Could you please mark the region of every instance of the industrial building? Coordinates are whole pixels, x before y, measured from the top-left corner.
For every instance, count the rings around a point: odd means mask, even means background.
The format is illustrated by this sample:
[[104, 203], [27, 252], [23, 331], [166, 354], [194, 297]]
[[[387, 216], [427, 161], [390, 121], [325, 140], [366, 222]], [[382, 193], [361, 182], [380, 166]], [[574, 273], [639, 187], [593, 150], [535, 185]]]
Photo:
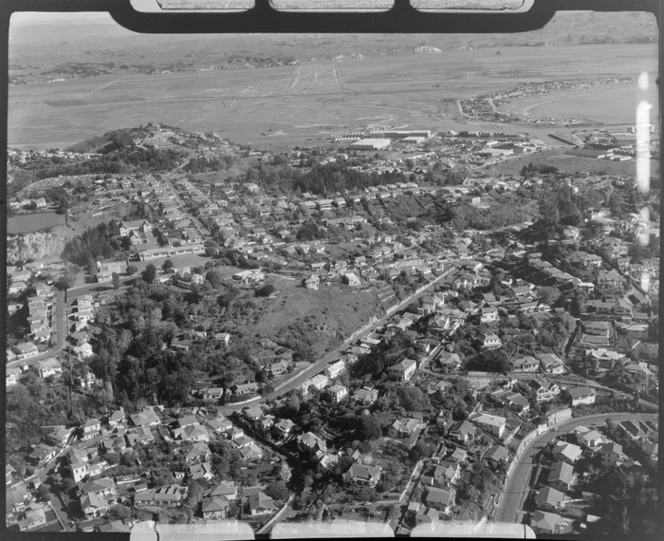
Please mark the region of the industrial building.
[[368, 134], [372, 137], [378, 137], [392, 139], [400, 139], [408, 137], [423, 137], [427, 139], [431, 137], [431, 130], [373, 130]]
[[391, 143], [390, 139], [384, 138], [366, 138], [350, 144], [349, 148], [352, 150], [379, 150], [388, 147]]

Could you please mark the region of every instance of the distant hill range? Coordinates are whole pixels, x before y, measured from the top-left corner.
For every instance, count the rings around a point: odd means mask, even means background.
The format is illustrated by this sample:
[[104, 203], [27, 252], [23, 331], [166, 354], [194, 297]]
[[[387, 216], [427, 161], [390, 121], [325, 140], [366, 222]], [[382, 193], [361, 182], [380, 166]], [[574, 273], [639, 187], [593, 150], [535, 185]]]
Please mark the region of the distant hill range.
[[611, 43], [657, 43], [657, 29], [654, 16], [647, 13], [595, 13], [587, 12], [561, 12], [542, 30], [515, 34], [456, 34], [452, 35], [430, 34], [290, 34], [186, 35], [152, 35], [129, 32], [109, 19], [105, 20], [81, 22], [75, 19], [58, 23], [18, 24], [11, 28], [9, 49], [10, 77], [17, 76], [27, 83], [32, 79], [54, 78], [74, 72], [78, 76], [95, 75], [97, 70], [103, 68], [104, 73], [152, 72], [156, 70], [189, 71], [204, 69], [243, 68], [247, 62], [258, 67], [285, 65], [296, 60], [330, 60], [336, 57], [429, 53], [464, 48], [524, 46], [556, 46]]

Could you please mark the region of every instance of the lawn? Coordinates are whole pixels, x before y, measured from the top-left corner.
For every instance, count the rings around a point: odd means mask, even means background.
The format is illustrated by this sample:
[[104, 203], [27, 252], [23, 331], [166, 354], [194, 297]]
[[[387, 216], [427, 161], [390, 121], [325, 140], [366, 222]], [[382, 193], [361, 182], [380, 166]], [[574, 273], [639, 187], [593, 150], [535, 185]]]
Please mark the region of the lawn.
[[39, 212], [41, 213], [21, 214], [9, 218], [7, 224], [7, 234], [19, 234], [30, 233], [46, 229], [65, 224], [65, 215], [53, 212]]

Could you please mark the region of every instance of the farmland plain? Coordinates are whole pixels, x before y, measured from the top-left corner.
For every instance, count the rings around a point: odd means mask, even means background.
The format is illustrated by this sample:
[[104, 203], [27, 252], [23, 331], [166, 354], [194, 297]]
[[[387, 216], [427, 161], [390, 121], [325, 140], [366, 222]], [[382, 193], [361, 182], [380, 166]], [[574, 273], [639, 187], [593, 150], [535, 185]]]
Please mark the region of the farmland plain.
[[[465, 97], [511, 88], [527, 82], [570, 79], [591, 80], [601, 77], [635, 77], [644, 70], [654, 74], [657, 68], [656, 46], [651, 44], [585, 45], [557, 47], [518, 47], [447, 51], [441, 55], [420, 55], [408, 54], [334, 60], [303, 61], [296, 65], [271, 68], [154, 74], [116, 74], [63, 81], [10, 87], [8, 124], [9, 146], [37, 148], [65, 147], [107, 131], [152, 122], [159, 122], [195, 131], [213, 131], [233, 141], [267, 149], [286, 149], [295, 145], [313, 146], [346, 129], [368, 125], [417, 126], [435, 130], [492, 128], [514, 133], [528, 131], [544, 138], [550, 129], [520, 125], [490, 124], [462, 119], [456, 109], [440, 103], [447, 98]], [[614, 99], [603, 99], [604, 108], [595, 105], [592, 121], [610, 123], [632, 123], [635, 115], [629, 106], [613, 107]], [[557, 117], [556, 110], [572, 114], [577, 94], [543, 105], [537, 115]], [[625, 96], [636, 90], [636, 82], [621, 89]], [[593, 90], [580, 98], [593, 101]]]

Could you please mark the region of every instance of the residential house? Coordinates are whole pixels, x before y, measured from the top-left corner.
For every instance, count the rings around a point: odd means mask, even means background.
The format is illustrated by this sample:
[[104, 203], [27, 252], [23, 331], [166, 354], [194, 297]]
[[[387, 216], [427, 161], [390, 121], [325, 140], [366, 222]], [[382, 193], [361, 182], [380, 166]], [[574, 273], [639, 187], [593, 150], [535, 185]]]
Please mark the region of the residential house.
[[518, 358], [513, 361], [513, 372], [538, 372], [540, 368], [540, 362], [535, 358], [531, 356], [523, 356]]
[[588, 449], [594, 450], [598, 449], [602, 444], [606, 442], [606, 438], [602, 434], [596, 430], [591, 430], [581, 434], [577, 435], [577, 442], [580, 446], [590, 448]]
[[348, 396], [348, 390], [346, 386], [340, 385], [333, 385], [328, 389], [328, 393], [329, 393], [332, 399], [333, 403], [339, 403]]
[[587, 387], [577, 387], [573, 388], [567, 388], [566, 393], [572, 407], [579, 405], [587, 404], [591, 404], [595, 403], [596, 395], [595, 391], [591, 388]]
[[284, 438], [288, 436], [291, 432], [294, 426], [295, 426], [293, 422], [289, 419], [281, 419], [273, 425], [273, 430], [279, 437]]
[[565, 500], [566, 497], [564, 493], [557, 490], [551, 487], [546, 486], [540, 489], [535, 499], [535, 501], [537, 508], [546, 511], [555, 511], [559, 509]]
[[344, 360], [340, 360], [330, 365], [325, 369], [325, 373], [331, 381], [337, 377], [345, 370], [346, 366]]
[[307, 432], [297, 437], [297, 446], [300, 451], [308, 453], [312, 456], [321, 451], [326, 454], [327, 450], [327, 446], [325, 441], [311, 432]]
[[506, 427], [506, 418], [495, 415], [492, 415], [484, 413], [480, 413], [473, 417], [471, 415], [471, 421], [494, 436], [501, 438], [504, 434]]
[[452, 462], [457, 462], [461, 464], [465, 462], [466, 461], [468, 456], [468, 452], [464, 449], [460, 448], [456, 448], [450, 456], [449, 455], [449, 460]]
[[480, 319], [481, 323], [488, 324], [494, 323], [498, 321], [498, 309], [494, 306], [489, 305], [491, 304], [484, 304], [481, 309]]
[[519, 413], [524, 413], [530, 410], [530, 403], [524, 396], [519, 393], [513, 393], [507, 392], [502, 398], [503, 402], [511, 409]]
[[460, 356], [456, 353], [444, 351], [437, 357], [437, 361], [440, 366], [448, 369], [452, 371], [458, 370], [461, 366], [462, 362]]
[[101, 428], [101, 422], [97, 419], [87, 419], [81, 427], [82, 432], [81, 437], [81, 441], [87, 441], [93, 438], [100, 434]]
[[449, 513], [455, 505], [456, 490], [453, 488], [446, 489], [433, 487], [428, 489], [425, 499], [425, 502], [428, 507], [436, 509], [445, 513]]
[[40, 443], [35, 446], [29, 456], [30, 461], [34, 464], [38, 465], [47, 463], [57, 456], [58, 452], [58, 449], [54, 447]]
[[355, 273], [351, 272], [347, 272], [347, 273], [342, 274], [342, 279], [344, 283], [352, 287], [355, 287], [361, 285], [361, 282], [359, 277]]
[[309, 392], [309, 390], [312, 386], [319, 391], [323, 390], [329, 383], [329, 380], [327, 376], [323, 374], [319, 374], [306, 381], [302, 385], [302, 391], [303, 395], [307, 395]]
[[220, 387], [208, 387], [202, 390], [201, 395], [203, 400], [213, 401], [215, 402], [220, 400], [223, 396], [224, 392], [224, 388]]
[[566, 492], [570, 490], [574, 479], [573, 468], [571, 465], [566, 462], [558, 461], [552, 464], [547, 480], [548, 485], [561, 491]]
[[86, 517], [90, 518], [93, 517], [100, 517], [106, 514], [109, 510], [117, 501], [115, 496], [105, 496], [94, 493], [88, 493], [80, 497], [80, 505], [82, 510]]
[[539, 403], [552, 400], [559, 395], [561, 391], [558, 385], [548, 380], [530, 380], [530, 386], [536, 391], [536, 401]]
[[553, 449], [553, 453], [554, 459], [558, 460], [562, 460], [570, 464], [574, 464], [582, 455], [583, 453], [582, 449], [578, 446], [574, 444], [560, 441], [555, 445]]
[[561, 374], [565, 373], [566, 369], [564, 362], [556, 355], [551, 353], [547, 353], [543, 354], [540, 354], [540, 361], [542, 369], [546, 375], [554, 375]]
[[207, 498], [203, 499], [201, 508], [203, 517], [205, 519], [226, 519], [229, 505], [229, 503], [224, 497], [215, 497], [211, 498]]
[[12, 368], [6, 367], [6, 388], [17, 384], [21, 373], [21, 369], [17, 367], [16, 368]]
[[492, 468], [496, 469], [501, 463], [507, 466], [509, 459], [509, 452], [507, 448], [503, 446], [499, 445], [494, 445], [486, 454], [484, 458], [488, 461]]
[[351, 400], [364, 406], [367, 407], [373, 404], [377, 399], [379, 394], [377, 390], [370, 387], [365, 386], [361, 388], [356, 390], [355, 390], [351, 397]]
[[75, 430], [75, 428], [67, 428], [63, 426], [57, 426], [53, 427], [45, 427], [45, 438], [49, 443], [63, 447], [67, 444]]
[[41, 379], [62, 374], [62, 367], [59, 361], [52, 358], [39, 361], [34, 365]]
[[259, 393], [259, 386], [254, 382], [251, 382], [243, 384], [235, 384], [229, 389], [233, 392], [235, 396], [243, 396], [251, 394]]
[[480, 335], [481, 347], [484, 349], [496, 349], [502, 347], [502, 342], [498, 336], [494, 333], [491, 332], [487, 333], [481, 333]]
[[417, 365], [415, 360], [410, 359], [404, 359], [395, 365], [391, 366], [388, 370], [397, 377], [398, 381], [406, 382], [410, 380], [414, 374], [417, 369]]
[[187, 463], [198, 463], [209, 462], [211, 459], [211, 451], [206, 442], [197, 442], [192, 444], [191, 448], [188, 451], [184, 452], [184, 456]]
[[537, 533], [554, 534], [560, 534], [563, 527], [563, 519], [560, 515], [546, 511], [536, 510], [533, 514], [530, 523], [531, 528]]
[[139, 445], [143, 445], [154, 441], [154, 437], [151, 430], [148, 426], [142, 426], [140, 427], [132, 428], [123, 435], [129, 448], [133, 448]]
[[378, 484], [381, 476], [381, 466], [372, 466], [360, 464], [356, 462], [350, 468], [343, 476], [344, 481], [359, 486], [363, 486], [373, 488]]
[[433, 478], [436, 485], [441, 486], [449, 486], [455, 483], [456, 480], [460, 478], [461, 470], [460, 463], [444, 460], [440, 464], [435, 467], [433, 474]]
[[181, 505], [187, 497], [188, 493], [188, 486], [170, 485], [143, 491], [134, 495], [134, 505], [138, 507], [148, 505], [152, 506], [173, 507], [177, 507]]
[[416, 419], [402, 417], [394, 421], [391, 427], [396, 433], [398, 437], [409, 437], [413, 435], [417, 430], [421, 429], [424, 425], [422, 422]]
[[179, 440], [195, 442], [209, 442], [210, 438], [209, 434], [203, 426], [197, 423], [188, 425], [182, 428], [177, 428], [173, 431], [173, 435], [176, 440]]
[[229, 501], [237, 499], [238, 495], [238, 491], [234, 481], [222, 481], [217, 485], [211, 489], [207, 492], [206, 497], [222, 497]]
[[113, 274], [120, 274], [124, 273], [125, 268], [125, 264], [121, 262], [113, 262], [105, 263], [97, 262], [97, 268], [96, 279], [98, 283], [108, 282], [112, 280]]
[[19, 361], [27, 359], [35, 356], [39, 354], [37, 346], [31, 343], [21, 343], [14, 346], [14, 350], [16, 353], [16, 357]]
[[449, 438], [465, 445], [470, 441], [474, 439], [476, 432], [476, 427], [467, 420], [462, 420], [456, 422], [450, 429], [448, 433]]
[[592, 362], [595, 370], [600, 371], [604, 371], [612, 369], [616, 364], [621, 362], [625, 359], [625, 355], [612, 350], [608, 350], [604, 348], [600, 348], [596, 349], [589, 349], [586, 353], [586, 358]]
[[274, 503], [272, 499], [260, 490], [257, 490], [249, 495], [247, 499], [247, 510], [251, 516], [258, 516], [271, 513], [274, 509]]
[[620, 444], [613, 442], [606, 442], [599, 449], [599, 453], [602, 467], [613, 466], [617, 466], [623, 463], [626, 458], [623, 452], [623, 448]]

